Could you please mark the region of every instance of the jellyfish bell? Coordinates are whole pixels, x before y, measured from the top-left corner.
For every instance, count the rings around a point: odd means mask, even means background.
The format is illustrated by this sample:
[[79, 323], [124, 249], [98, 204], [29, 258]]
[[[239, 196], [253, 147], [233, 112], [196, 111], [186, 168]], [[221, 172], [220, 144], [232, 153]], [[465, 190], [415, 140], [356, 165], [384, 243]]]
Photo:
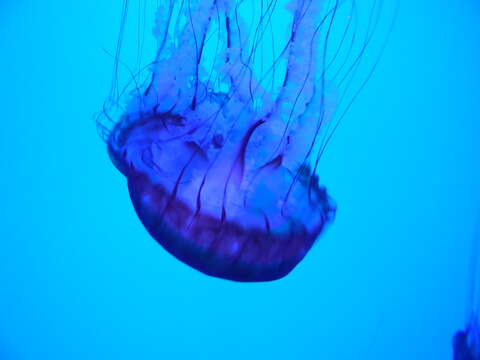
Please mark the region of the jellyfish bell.
[[452, 341], [453, 353], [453, 360], [480, 360], [480, 319], [478, 306], [471, 309], [465, 328], [456, 332], [453, 337]]
[[478, 216], [478, 221], [472, 243], [470, 263], [470, 279], [467, 309], [467, 317], [464, 329], [457, 331], [454, 335], [452, 340], [453, 356], [453, 360], [480, 360], [480, 294], [478, 284], [478, 275], [479, 269], [478, 262], [480, 254], [480, 216]]
[[[152, 237], [179, 260], [208, 275], [238, 281], [269, 281], [284, 277], [302, 260], [329, 223], [335, 218], [336, 206], [319, 181], [317, 165], [333, 112], [329, 105], [334, 96], [328, 84], [326, 51], [332, 25], [340, 2], [327, 5], [324, 1], [302, 0], [287, 1], [282, 8], [279, 1], [261, 1], [215, 0], [170, 1], [159, 6], [154, 33], [158, 44], [155, 60], [149, 65], [146, 78], [134, 77], [134, 88], [125, 96], [111, 96], [122, 113], [118, 120], [98, 124], [107, 141], [109, 155], [114, 165], [126, 176], [131, 199], [138, 216]], [[288, 11], [291, 20], [282, 43], [276, 37], [285, 27], [273, 28], [279, 11]], [[251, 6], [251, 11], [245, 17], [245, 6]]]
[[478, 316], [474, 316], [469, 322], [466, 328], [455, 333], [452, 343], [454, 356], [453, 357], [454, 360], [480, 360], [480, 320]]

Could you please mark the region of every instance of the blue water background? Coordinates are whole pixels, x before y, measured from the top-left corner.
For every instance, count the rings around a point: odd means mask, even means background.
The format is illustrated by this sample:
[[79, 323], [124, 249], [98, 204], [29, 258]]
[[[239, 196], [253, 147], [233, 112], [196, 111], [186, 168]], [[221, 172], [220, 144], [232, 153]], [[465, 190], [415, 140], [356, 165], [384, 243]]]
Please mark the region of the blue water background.
[[284, 280], [265, 284], [241, 284], [210, 278], [195, 271], [170, 256], [150, 238], [134, 214], [123, 178], [110, 163], [103, 144], [96, 133], [93, 116], [100, 108], [110, 85], [112, 60], [102, 49], [113, 50], [118, 30], [121, 1], [105, 0], [62, 1], [2, 0], [0, 7], [0, 99], [2, 124], [0, 130], [0, 360], [153, 359], [301, 359], [364, 360], [451, 359], [451, 334], [465, 324], [469, 273], [469, 252], [480, 201], [480, 65], [480, 8], [477, 1], [402, 0], [397, 24], [379, 68], [331, 142], [322, 161], [322, 180], [340, 205], [336, 222], [297, 269]]

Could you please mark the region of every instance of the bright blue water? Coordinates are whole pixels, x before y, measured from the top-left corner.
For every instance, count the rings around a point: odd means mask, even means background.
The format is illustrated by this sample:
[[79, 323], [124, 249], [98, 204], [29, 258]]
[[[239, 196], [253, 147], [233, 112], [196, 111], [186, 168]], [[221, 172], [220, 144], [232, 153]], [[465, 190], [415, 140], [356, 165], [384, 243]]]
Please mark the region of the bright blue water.
[[444, 0], [403, 1], [398, 22], [380, 67], [330, 144], [322, 164], [323, 179], [340, 205], [336, 222], [301, 265], [287, 279], [267, 284], [238, 284], [204, 276], [174, 259], [150, 238], [134, 214], [123, 179], [110, 163], [103, 145], [96, 133], [92, 115], [98, 110], [108, 90], [112, 61], [101, 49], [112, 49], [119, 25], [119, 2], [108, 0], [60, 1], [4, 0], [0, 6], [0, 96], [3, 124], [0, 135], [2, 205], [0, 209], [0, 356], [1, 360], [46, 359], [389, 359], [451, 359], [451, 334], [464, 324], [468, 274], [468, 253], [480, 196], [478, 159], [480, 154], [478, 97], [480, 92], [479, 44], [480, 38], [479, 6], [471, 0], [459, 4]]

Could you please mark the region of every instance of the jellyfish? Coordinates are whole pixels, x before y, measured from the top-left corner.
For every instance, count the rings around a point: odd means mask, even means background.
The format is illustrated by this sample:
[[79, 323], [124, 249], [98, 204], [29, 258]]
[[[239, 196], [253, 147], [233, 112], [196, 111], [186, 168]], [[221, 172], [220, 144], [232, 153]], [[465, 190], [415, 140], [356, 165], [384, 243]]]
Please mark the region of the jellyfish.
[[470, 279], [468, 299], [467, 310], [468, 308], [466, 323], [464, 329], [458, 331], [454, 334], [452, 342], [453, 350], [453, 360], [480, 360], [480, 295], [478, 287], [478, 261], [480, 246], [480, 224], [473, 239], [473, 244], [471, 253], [470, 268]]
[[[241, 282], [272, 281], [286, 276], [299, 264], [335, 217], [336, 204], [320, 181], [319, 162], [326, 146], [344, 114], [367, 79], [355, 82], [365, 51], [375, 32], [381, 11], [381, 1], [375, 1], [367, 13], [365, 34], [359, 35], [359, 12], [355, 1], [281, 0], [158, 0], [153, 33], [156, 44], [153, 59], [146, 66], [130, 67], [122, 58], [121, 53], [130, 3], [124, 0], [120, 35], [116, 53], [112, 88], [97, 126], [106, 143], [111, 161], [126, 178], [130, 197], [139, 218], [150, 235], [171, 254], [184, 263], [210, 276]], [[119, 73], [123, 68], [130, 80], [120, 86]], [[338, 103], [343, 103], [343, 112], [338, 112]]]

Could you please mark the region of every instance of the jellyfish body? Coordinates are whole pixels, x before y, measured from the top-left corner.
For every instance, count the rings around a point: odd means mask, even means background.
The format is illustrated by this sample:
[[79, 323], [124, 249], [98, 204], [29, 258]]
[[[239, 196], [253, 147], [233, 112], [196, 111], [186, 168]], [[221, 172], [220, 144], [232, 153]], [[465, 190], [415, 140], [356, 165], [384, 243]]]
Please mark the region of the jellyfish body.
[[480, 360], [480, 322], [478, 316], [473, 316], [471, 320], [464, 330], [459, 331], [454, 335], [453, 340], [453, 346], [454, 360]]
[[[304, 257], [329, 223], [334, 219], [336, 206], [319, 181], [317, 166], [332, 111], [328, 107], [331, 97], [325, 74], [328, 66], [325, 54], [330, 32], [339, 2], [327, 7], [324, 1], [302, 0], [289, 1], [285, 10], [291, 15], [288, 27], [276, 28], [272, 25], [281, 6], [279, 1], [250, 1], [258, 11], [248, 19], [242, 18], [242, 9], [249, 1], [229, 0], [169, 0], [158, 8], [155, 34], [158, 44], [155, 61], [149, 65], [149, 78], [142, 83], [135, 78], [134, 90], [130, 92], [121, 116], [109, 130], [103, 124], [111, 160], [127, 179], [130, 196], [138, 216], [152, 237], [179, 260], [208, 275], [238, 281], [266, 281], [278, 279], [288, 274]], [[272, 47], [270, 57], [266, 56], [265, 44], [267, 37]], [[283, 30], [286, 34], [284, 43], [276, 39]]]
[[465, 328], [455, 333], [452, 340], [453, 352], [453, 360], [480, 360], [480, 297], [478, 285], [478, 265], [480, 245], [480, 221], [477, 225], [476, 232], [473, 238], [470, 265], [470, 280], [467, 309], [468, 308], [467, 320]]

